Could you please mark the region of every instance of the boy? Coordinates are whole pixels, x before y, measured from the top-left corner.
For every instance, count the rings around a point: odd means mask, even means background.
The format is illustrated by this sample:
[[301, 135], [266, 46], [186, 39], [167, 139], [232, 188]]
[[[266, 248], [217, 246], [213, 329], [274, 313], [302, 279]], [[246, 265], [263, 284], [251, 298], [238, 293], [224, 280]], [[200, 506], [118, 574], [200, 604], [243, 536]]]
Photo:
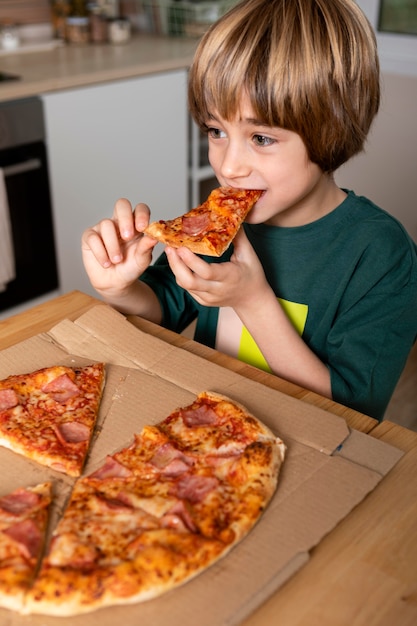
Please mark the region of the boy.
[[220, 260], [198, 257], [185, 248], [169, 249], [150, 267], [154, 240], [141, 234], [149, 220], [149, 208], [141, 203], [133, 210], [125, 198], [117, 202], [112, 220], [104, 220], [83, 234], [83, 261], [92, 284], [106, 301], [125, 313], [137, 314], [179, 332], [197, 317], [196, 339], [381, 420], [417, 333], [417, 248], [399, 223], [369, 201], [337, 187], [332, 174], [339, 166], [361, 150], [379, 104], [379, 68], [373, 31], [353, 0], [248, 0], [241, 2], [208, 31], [200, 43], [190, 72], [189, 99], [191, 114], [208, 136], [210, 162], [221, 186], [265, 190], [229, 250]]

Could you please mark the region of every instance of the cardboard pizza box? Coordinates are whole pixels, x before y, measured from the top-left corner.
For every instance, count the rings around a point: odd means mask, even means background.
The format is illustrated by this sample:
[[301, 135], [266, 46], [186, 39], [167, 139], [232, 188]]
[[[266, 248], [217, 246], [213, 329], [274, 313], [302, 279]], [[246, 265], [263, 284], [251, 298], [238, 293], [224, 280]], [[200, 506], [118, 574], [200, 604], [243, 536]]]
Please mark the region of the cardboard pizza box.
[[[200, 391], [212, 389], [242, 403], [283, 439], [287, 447], [287, 456], [281, 473], [277, 491], [269, 507], [251, 533], [225, 557], [202, 574], [180, 587], [158, 598], [139, 604], [112, 607], [78, 617], [58, 618], [36, 615], [25, 617], [0, 609], [0, 625], [5, 626], [55, 626], [66, 623], [76, 626], [94, 626], [99, 618], [101, 626], [113, 626], [118, 622], [128, 626], [195, 626], [197, 614], [199, 626], [231, 626], [238, 624], [308, 561], [310, 552], [381, 480], [402, 456], [402, 451], [357, 431], [351, 431], [342, 418], [257, 383], [140, 331], [122, 315], [105, 305], [98, 305], [75, 321], [64, 320], [49, 331], [0, 352], [0, 378], [56, 364], [80, 365], [95, 361], [106, 361], [107, 379], [96, 432], [84, 473], [89, 473], [101, 465], [106, 456], [129, 444], [142, 427], [162, 420], [175, 408], [189, 404]], [[64, 507], [75, 479], [40, 466], [6, 449], [0, 448], [0, 496], [20, 486], [52, 479], [55, 496], [50, 531]]]

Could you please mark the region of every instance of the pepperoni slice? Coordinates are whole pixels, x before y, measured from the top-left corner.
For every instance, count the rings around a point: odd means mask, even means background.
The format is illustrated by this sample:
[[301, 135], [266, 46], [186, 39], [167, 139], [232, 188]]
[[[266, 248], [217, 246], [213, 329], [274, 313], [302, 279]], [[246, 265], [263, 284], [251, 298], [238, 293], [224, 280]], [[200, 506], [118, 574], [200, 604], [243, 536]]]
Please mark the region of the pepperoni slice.
[[186, 215], [182, 217], [182, 232], [188, 235], [193, 236], [197, 235], [204, 231], [208, 230], [211, 223], [210, 212], [201, 212], [201, 213], [190, 215]]

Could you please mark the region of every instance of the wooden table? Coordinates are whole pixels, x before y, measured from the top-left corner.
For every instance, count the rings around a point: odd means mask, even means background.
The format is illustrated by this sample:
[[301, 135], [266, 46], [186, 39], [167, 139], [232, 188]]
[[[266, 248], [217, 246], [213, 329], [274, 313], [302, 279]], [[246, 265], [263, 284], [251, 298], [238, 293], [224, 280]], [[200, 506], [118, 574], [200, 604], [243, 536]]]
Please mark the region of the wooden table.
[[[406, 451], [401, 460], [366, 499], [358, 506], [313, 550], [310, 561], [262, 606], [245, 621], [242, 626], [271, 626], [278, 623], [284, 626], [415, 626], [417, 622], [417, 434], [387, 421], [379, 424], [374, 420], [283, 380], [254, 368], [184, 337], [138, 318], [130, 317], [130, 321], [137, 327], [170, 343], [271, 387], [343, 417], [350, 426]], [[0, 350], [50, 328], [64, 318], [75, 319], [99, 302], [95, 299], [79, 292], [73, 292], [0, 322]]]

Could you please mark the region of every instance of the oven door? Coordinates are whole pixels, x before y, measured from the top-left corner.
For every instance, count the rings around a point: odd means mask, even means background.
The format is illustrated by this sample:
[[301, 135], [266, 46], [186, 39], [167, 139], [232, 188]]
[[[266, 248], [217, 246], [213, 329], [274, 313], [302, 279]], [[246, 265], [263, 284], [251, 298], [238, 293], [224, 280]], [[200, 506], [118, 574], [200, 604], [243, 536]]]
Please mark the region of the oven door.
[[0, 312], [34, 299], [56, 289], [58, 285], [58, 281], [52, 212], [48, 175], [46, 148], [43, 141], [37, 141], [32, 143], [0, 150], [0, 168], [2, 168], [7, 195], [12, 237], [15, 266], [15, 277], [0, 294]]

